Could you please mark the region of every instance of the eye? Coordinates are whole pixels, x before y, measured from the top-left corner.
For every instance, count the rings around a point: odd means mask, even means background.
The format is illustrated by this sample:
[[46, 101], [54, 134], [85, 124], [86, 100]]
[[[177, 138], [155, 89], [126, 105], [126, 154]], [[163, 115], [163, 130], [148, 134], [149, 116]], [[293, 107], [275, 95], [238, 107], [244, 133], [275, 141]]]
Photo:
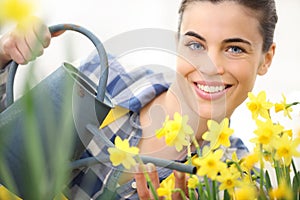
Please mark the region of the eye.
[[240, 54], [245, 52], [245, 50], [244, 49], [237, 46], [232, 46], [228, 48], [228, 52], [229, 52], [233, 54]]
[[191, 42], [186, 45], [187, 46], [192, 50], [204, 50], [204, 46], [200, 43], [198, 42]]

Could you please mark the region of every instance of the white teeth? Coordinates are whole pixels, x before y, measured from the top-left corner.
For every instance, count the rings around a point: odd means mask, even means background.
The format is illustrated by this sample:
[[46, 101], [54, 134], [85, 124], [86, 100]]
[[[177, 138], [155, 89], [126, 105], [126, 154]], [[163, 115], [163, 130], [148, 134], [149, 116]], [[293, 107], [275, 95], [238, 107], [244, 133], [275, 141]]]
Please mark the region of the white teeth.
[[197, 87], [201, 90], [208, 93], [214, 93], [219, 92], [225, 89], [225, 86], [224, 85], [220, 86], [213, 86], [203, 85], [197, 84]]

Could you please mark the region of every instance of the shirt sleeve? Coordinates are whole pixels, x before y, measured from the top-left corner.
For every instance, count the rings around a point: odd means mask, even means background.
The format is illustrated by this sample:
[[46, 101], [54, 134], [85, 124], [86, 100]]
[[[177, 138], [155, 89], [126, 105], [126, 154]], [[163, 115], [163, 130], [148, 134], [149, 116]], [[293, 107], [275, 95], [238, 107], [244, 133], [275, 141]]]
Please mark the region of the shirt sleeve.
[[8, 71], [8, 66], [4, 67], [6, 68], [0, 70], [0, 112], [4, 110], [6, 108], [6, 104], [5, 99], [6, 101], [6, 86]]

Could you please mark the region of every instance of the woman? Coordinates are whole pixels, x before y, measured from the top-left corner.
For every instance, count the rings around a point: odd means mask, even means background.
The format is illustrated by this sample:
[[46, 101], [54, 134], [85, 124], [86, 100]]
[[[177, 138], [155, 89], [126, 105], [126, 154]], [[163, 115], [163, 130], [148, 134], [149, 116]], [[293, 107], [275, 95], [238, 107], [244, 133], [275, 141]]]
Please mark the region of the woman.
[[[120, 89], [116, 81], [133, 74], [127, 74], [120, 65], [111, 66], [110, 74], [111, 80], [108, 84], [108, 91], [118, 103], [127, 102], [127, 107], [132, 111], [101, 130], [111, 141], [117, 134], [124, 138], [130, 137], [131, 145], [139, 146], [140, 154], [175, 160], [183, 160], [186, 154], [186, 148], [179, 152], [173, 147], [166, 146], [165, 142], [155, 137], [155, 131], [161, 127], [167, 115], [172, 117], [176, 111], [189, 117], [189, 123], [193, 129], [198, 142], [202, 143], [202, 135], [207, 129], [207, 120], [212, 119], [220, 121], [225, 117], [230, 118], [233, 112], [247, 97], [247, 93], [252, 90], [257, 75], [262, 75], [266, 74], [271, 64], [275, 51], [273, 40], [274, 29], [277, 22], [277, 17], [274, 0], [183, 0], [179, 10], [180, 17], [177, 41], [178, 54], [176, 72], [176, 80], [172, 83], [161, 79], [164, 75], [155, 72], [154, 83], [152, 79], [153, 73], [142, 69], [135, 73], [135, 79], [130, 79], [125, 88]], [[151, 194], [148, 189], [143, 176], [136, 172], [135, 181], [132, 174], [124, 173], [116, 176], [120, 185], [113, 192], [108, 183], [111, 179], [112, 175], [117, 174], [118, 169], [112, 169], [108, 166], [100, 164], [81, 171], [70, 185], [70, 198], [113, 198], [133, 198], [148, 199]], [[21, 64], [26, 63], [42, 53], [43, 49], [49, 45], [50, 35], [43, 24], [39, 22], [32, 26], [25, 35], [19, 33], [17, 29], [2, 37], [0, 41], [0, 63], [2, 67], [12, 59]], [[159, 90], [149, 96], [147, 93], [149, 88], [145, 89], [140, 100], [141, 104], [132, 108], [129, 102], [132, 96], [124, 98], [126, 88], [135, 87], [139, 80], [146, 80], [152, 83], [159, 85]], [[158, 187], [159, 181], [167, 177], [171, 172], [165, 169], [157, 169], [158, 175], [154, 166], [148, 165], [154, 186]], [[89, 74], [96, 72], [96, 68], [89, 67], [100, 61], [94, 56], [81, 66], [81, 70]], [[231, 138], [234, 142], [230, 148], [236, 148], [237, 153], [245, 153], [245, 148], [238, 139]], [[177, 187], [185, 188], [185, 176], [179, 173], [175, 173]], [[99, 145], [96, 150], [89, 147], [86, 154], [97, 156], [105, 151]], [[86, 177], [97, 177], [92, 187], [87, 188], [82, 184]], [[38, 41], [37, 51], [33, 51], [31, 47]], [[41, 27], [44, 31], [42, 35], [36, 34]], [[124, 126], [131, 130], [122, 131]], [[118, 125], [118, 130], [112, 129]], [[137, 190], [134, 184], [136, 180]]]

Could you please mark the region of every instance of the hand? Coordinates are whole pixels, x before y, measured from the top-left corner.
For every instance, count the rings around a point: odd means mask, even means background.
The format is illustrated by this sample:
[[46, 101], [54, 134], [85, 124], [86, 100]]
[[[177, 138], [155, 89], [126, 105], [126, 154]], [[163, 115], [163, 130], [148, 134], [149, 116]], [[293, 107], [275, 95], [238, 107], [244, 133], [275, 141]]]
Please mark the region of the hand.
[[144, 170], [146, 170], [149, 176], [155, 190], [159, 187], [159, 180], [158, 173], [157, 173], [155, 165], [151, 163], [149, 163], [143, 166], [138, 166], [136, 172], [134, 176], [136, 181], [137, 190], [139, 197], [140, 200], [145, 200], [154, 199], [151, 191], [148, 187], [147, 181], [144, 175]]
[[[144, 169], [147, 171], [151, 181], [155, 189], [159, 188], [159, 179], [158, 174], [156, 170], [156, 166], [151, 163], [149, 163], [143, 167], [139, 166], [136, 173], [135, 174], [135, 178], [137, 187], [137, 191], [139, 196], [139, 199], [143, 200], [154, 199], [150, 189], [148, 187], [146, 179], [144, 175], [143, 170]], [[187, 175], [184, 173], [176, 171], [174, 171], [175, 181], [175, 188], [179, 188], [184, 192], [186, 196], [188, 196], [187, 185]], [[183, 199], [180, 197], [182, 197], [180, 193], [176, 192], [172, 194], [172, 199]], [[159, 198], [162, 199], [164, 198]]]
[[14, 60], [17, 64], [26, 64], [30, 61], [34, 60], [37, 57], [43, 54], [44, 48], [48, 47], [51, 39], [51, 35], [48, 28], [40, 19], [32, 17], [29, 22], [27, 22], [24, 24], [20, 24], [14, 29], [10, 32], [7, 33], [0, 38], [0, 69], [4, 67], [10, 60]]

